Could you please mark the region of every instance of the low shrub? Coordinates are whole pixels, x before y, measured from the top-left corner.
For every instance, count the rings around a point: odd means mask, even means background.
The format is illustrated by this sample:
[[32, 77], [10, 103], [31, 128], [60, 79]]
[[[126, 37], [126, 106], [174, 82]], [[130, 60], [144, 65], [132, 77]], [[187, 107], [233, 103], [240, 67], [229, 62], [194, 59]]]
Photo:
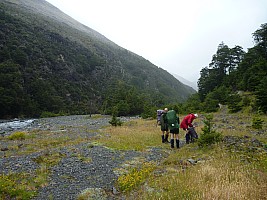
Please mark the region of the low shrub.
[[221, 141], [222, 141], [222, 134], [213, 130], [212, 129], [212, 122], [213, 116], [211, 115], [206, 115], [206, 120], [204, 120], [204, 127], [202, 129], [203, 132], [198, 140], [198, 144], [200, 147], [209, 146], [212, 144], [217, 143]]
[[0, 199], [19, 199], [24, 200], [31, 199], [36, 193], [35, 188], [31, 189], [27, 183], [28, 183], [28, 179], [26, 174], [21, 173], [19, 174], [11, 173], [6, 175], [4, 174], [0, 174]]
[[252, 123], [252, 128], [257, 129], [262, 129], [264, 120], [260, 119], [262, 118], [256, 116], [256, 117], [253, 118]]
[[42, 111], [40, 118], [44, 118], [53, 117], [59, 116], [57, 114], [50, 112], [44, 111], [43, 113]]
[[15, 132], [13, 133], [9, 136], [8, 137], [9, 140], [24, 140], [26, 137], [26, 133], [24, 132], [19, 131], [21, 132]]
[[123, 175], [118, 178], [117, 183], [119, 187], [122, 192], [126, 192], [130, 191], [135, 188], [142, 184], [153, 170], [154, 170], [155, 166], [151, 163], [144, 163], [142, 167], [140, 169], [136, 168], [132, 168], [129, 173]]
[[108, 122], [113, 126], [121, 126], [122, 124], [121, 120], [117, 118], [117, 117], [113, 115], [111, 121]]

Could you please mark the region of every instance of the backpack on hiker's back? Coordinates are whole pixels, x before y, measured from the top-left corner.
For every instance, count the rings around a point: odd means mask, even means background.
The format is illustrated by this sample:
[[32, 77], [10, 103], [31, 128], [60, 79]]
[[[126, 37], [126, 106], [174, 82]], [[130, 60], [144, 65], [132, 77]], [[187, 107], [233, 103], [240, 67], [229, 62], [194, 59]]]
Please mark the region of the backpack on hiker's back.
[[161, 116], [163, 112], [163, 110], [157, 110], [157, 124], [160, 125], [161, 125]]
[[174, 110], [171, 110], [167, 112], [167, 116], [168, 126], [170, 129], [179, 128], [179, 118]]

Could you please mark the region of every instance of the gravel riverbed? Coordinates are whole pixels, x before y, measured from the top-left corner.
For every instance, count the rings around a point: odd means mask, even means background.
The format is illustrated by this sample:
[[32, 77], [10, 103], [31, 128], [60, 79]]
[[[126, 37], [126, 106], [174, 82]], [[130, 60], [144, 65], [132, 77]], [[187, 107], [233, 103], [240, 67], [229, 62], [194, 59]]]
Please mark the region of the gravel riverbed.
[[[14, 173], [19, 172], [33, 173], [42, 167], [35, 160], [44, 155], [49, 155], [52, 151], [53, 154], [64, 155], [58, 163], [52, 166], [49, 170], [50, 171], [47, 184], [39, 188], [37, 196], [34, 197], [35, 200], [54, 199], [62, 200], [73, 199], [77, 199], [77, 196], [83, 192], [89, 191], [91, 195], [91, 199], [124, 199], [116, 187], [115, 182], [123, 170], [132, 165], [135, 166], [138, 162], [149, 161], [159, 162], [169, 154], [160, 148], [153, 147], [145, 152], [140, 152], [131, 150], [127, 151], [122, 151], [110, 149], [90, 142], [90, 138], [96, 137], [100, 134], [98, 130], [109, 124], [110, 116], [95, 117], [91, 117], [83, 115], [77, 116], [66, 116], [50, 118], [37, 119], [27, 126], [16, 130], [39, 131], [44, 131], [64, 133], [69, 137], [77, 138], [78, 137], [87, 138], [86, 142], [82, 142], [69, 146], [59, 147], [38, 151], [24, 155], [19, 155], [6, 156], [7, 151], [0, 151], [0, 171], [5, 174], [12, 172]], [[0, 140], [0, 145], [1, 149], [8, 148], [12, 144], [7, 140]], [[12, 130], [2, 130], [2, 137], [9, 134]], [[130, 118], [121, 118], [122, 121], [132, 120]], [[51, 137], [57, 137], [58, 134], [51, 134]], [[23, 149], [28, 144], [21, 144]], [[90, 159], [87, 163], [86, 159]]]

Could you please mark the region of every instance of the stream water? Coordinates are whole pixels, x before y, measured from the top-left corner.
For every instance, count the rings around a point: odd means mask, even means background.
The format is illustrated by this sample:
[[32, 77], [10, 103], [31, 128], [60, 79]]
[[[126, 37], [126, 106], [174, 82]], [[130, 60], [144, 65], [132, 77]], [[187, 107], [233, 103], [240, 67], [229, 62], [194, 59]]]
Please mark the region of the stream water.
[[36, 120], [34, 119], [32, 119], [24, 120], [15, 119], [11, 121], [1, 122], [0, 125], [0, 133], [5, 133], [7, 131], [12, 131], [17, 130], [28, 127], [29, 126]]

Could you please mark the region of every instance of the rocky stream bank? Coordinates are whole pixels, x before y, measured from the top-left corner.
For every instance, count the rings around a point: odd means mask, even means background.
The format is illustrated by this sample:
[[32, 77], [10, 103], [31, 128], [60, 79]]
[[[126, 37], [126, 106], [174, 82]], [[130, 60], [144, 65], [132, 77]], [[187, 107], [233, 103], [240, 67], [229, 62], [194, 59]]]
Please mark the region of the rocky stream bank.
[[[31, 145], [29, 141], [16, 141], [1, 139], [0, 144], [1, 149], [0, 156], [0, 171], [5, 174], [10, 173], [34, 173], [43, 166], [38, 161], [42, 158], [57, 155], [61, 158], [59, 162], [49, 168], [48, 183], [39, 188], [38, 193], [33, 199], [37, 200], [52, 199], [57, 200], [77, 199], [77, 196], [83, 192], [91, 193], [91, 199], [123, 199], [115, 185], [115, 182], [123, 169], [136, 164], [141, 160], [159, 162], [166, 154], [159, 148], [151, 148], [148, 152], [126, 151], [118, 151], [90, 143], [90, 138], [98, 137], [99, 133], [99, 129], [109, 124], [108, 122], [111, 118], [108, 116], [95, 117], [83, 116], [64, 116], [60, 117], [38, 119], [27, 121], [27, 125], [23, 121], [20, 128], [17, 121], [12, 124], [5, 127], [2, 123], [1, 133], [3, 139], [15, 131], [24, 131], [39, 132], [34, 136], [43, 140], [47, 137], [54, 137], [55, 140], [63, 135], [74, 140], [78, 138], [86, 138], [85, 142], [74, 143], [67, 146], [54, 147], [49, 149], [40, 148], [40, 151], [29, 152], [25, 149]], [[121, 118], [121, 122], [131, 120], [131, 118]], [[19, 153], [25, 151], [26, 153]]]

